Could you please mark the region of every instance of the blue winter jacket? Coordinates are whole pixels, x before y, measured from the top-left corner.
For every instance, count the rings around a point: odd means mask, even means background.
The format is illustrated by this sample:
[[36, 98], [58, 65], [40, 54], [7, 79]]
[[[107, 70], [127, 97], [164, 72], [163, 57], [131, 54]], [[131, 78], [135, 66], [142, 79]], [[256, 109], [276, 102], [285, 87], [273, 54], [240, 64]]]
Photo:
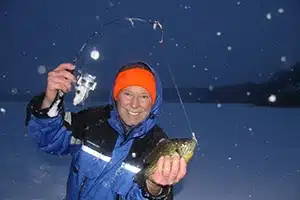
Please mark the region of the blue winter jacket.
[[122, 125], [111, 94], [109, 105], [90, 108], [81, 111], [77, 113], [65, 112], [63, 105], [63, 98], [57, 98], [49, 108], [44, 109], [40, 109], [45, 94], [34, 97], [29, 104], [27, 108], [27, 116], [26, 123], [29, 135], [34, 138], [40, 149], [51, 154], [59, 155], [68, 154], [72, 155], [72, 160], [67, 185], [66, 200], [101, 200], [130, 199], [172, 199], [172, 187], [166, 187], [160, 195], [156, 196], [150, 195], [145, 186], [144, 182], [138, 183], [133, 180], [134, 175], [140, 171], [144, 166], [143, 160], [160, 139], [167, 137], [162, 130], [156, 124], [158, 112], [162, 102], [162, 92], [161, 83], [158, 76], [154, 70], [150, 67], [156, 78], [157, 96], [154, 106], [148, 118], [138, 126], [132, 129], [125, 134], [125, 130]]

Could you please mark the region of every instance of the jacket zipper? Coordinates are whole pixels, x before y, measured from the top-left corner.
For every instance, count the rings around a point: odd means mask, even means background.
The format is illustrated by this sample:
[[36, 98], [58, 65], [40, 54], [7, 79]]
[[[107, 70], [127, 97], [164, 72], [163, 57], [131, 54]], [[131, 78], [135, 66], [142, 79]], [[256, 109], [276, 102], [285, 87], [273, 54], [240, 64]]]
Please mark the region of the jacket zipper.
[[88, 177], [84, 176], [82, 183], [81, 183], [78, 195], [78, 200], [80, 200], [81, 193], [85, 184], [86, 184], [87, 178]]
[[[121, 146], [125, 144], [131, 140], [135, 138], [134, 137], [130, 137], [130, 135], [134, 129], [140, 126], [141, 125], [137, 125], [133, 127], [132, 126], [129, 130], [125, 130], [125, 129], [123, 126], [124, 130], [124, 134], [126, 135], [125, 139], [121, 142], [119, 146]], [[137, 136], [139, 137], [135, 137], [138, 138], [143, 137], [141, 136]]]

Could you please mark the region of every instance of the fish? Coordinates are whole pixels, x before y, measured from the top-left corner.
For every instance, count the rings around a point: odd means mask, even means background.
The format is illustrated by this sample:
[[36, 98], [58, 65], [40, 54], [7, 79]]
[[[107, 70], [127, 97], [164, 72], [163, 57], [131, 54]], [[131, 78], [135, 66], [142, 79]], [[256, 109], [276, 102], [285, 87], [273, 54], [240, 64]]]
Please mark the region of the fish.
[[137, 173], [133, 178], [134, 181], [139, 184], [143, 184], [146, 179], [147, 179], [155, 172], [159, 158], [162, 156], [168, 156], [172, 157], [175, 153], [178, 153], [180, 157], [184, 158], [187, 163], [189, 163], [193, 156], [195, 152], [196, 147], [198, 143], [197, 139], [194, 133], [192, 133], [192, 138], [174, 138], [162, 139], [152, 151], [145, 157], [143, 161], [144, 165], [144, 168]]

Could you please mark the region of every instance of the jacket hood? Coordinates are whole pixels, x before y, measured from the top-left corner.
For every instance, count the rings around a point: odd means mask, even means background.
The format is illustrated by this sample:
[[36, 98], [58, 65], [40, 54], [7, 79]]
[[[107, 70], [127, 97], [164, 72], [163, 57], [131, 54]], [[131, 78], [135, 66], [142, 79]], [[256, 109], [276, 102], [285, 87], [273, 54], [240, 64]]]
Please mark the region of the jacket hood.
[[[162, 103], [162, 85], [159, 76], [153, 67], [143, 61], [139, 61], [139, 62], [130, 63], [130, 65], [137, 63], [141, 63], [145, 65], [150, 68], [155, 77], [156, 85], [156, 99], [154, 104], [152, 107], [151, 111], [146, 119], [137, 126], [133, 131], [133, 137], [138, 137], [145, 134], [152, 128], [156, 125], [157, 120], [159, 111]], [[118, 112], [116, 103], [113, 97], [113, 91], [114, 85], [112, 85], [109, 98], [109, 104], [113, 105], [113, 108], [109, 115], [111, 115], [109, 121], [110, 125], [120, 134], [123, 134], [124, 132], [122, 125], [122, 123]], [[117, 73], [115, 77], [117, 77], [118, 73]]]

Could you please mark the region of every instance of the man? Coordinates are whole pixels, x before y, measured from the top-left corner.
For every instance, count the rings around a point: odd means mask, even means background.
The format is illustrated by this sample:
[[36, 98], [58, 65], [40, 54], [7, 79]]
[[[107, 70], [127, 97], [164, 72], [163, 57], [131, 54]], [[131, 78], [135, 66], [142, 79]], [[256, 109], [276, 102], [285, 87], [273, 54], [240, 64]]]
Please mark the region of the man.
[[67, 94], [71, 89], [71, 83], [77, 81], [70, 71], [74, 70], [74, 66], [70, 64], [61, 64], [53, 71], [49, 73], [46, 91], [40, 95], [33, 98], [27, 108], [27, 117], [26, 124], [28, 128], [29, 135], [35, 139], [40, 149], [46, 152], [57, 155], [68, 154], [73, 155], [68, 178], [66, 200], [82, 200], [105, 199], [109, 200], [122, 199], [173, 199], [172, 189], [174, 184], [178, 182], [185, 176], [187, 164], [178, 154], [171, 157], [167, 156], [159, 159], [155, 173], [142, 183], [133, 182], [133, 176], [143, 168], [143, 160], [156, 145], [159, 141], [167, 136], [156, 123], [158, 112], [162, 102], [162, 90], [159, 78], [155, 71], [144, 62], [135, 62], [122, 67], [117, 74], [112, 91], [109, 105], [89, 108], [76, 113], [64, 112], [63, 97], [59, 99], [56, 91], [60, 90]]

